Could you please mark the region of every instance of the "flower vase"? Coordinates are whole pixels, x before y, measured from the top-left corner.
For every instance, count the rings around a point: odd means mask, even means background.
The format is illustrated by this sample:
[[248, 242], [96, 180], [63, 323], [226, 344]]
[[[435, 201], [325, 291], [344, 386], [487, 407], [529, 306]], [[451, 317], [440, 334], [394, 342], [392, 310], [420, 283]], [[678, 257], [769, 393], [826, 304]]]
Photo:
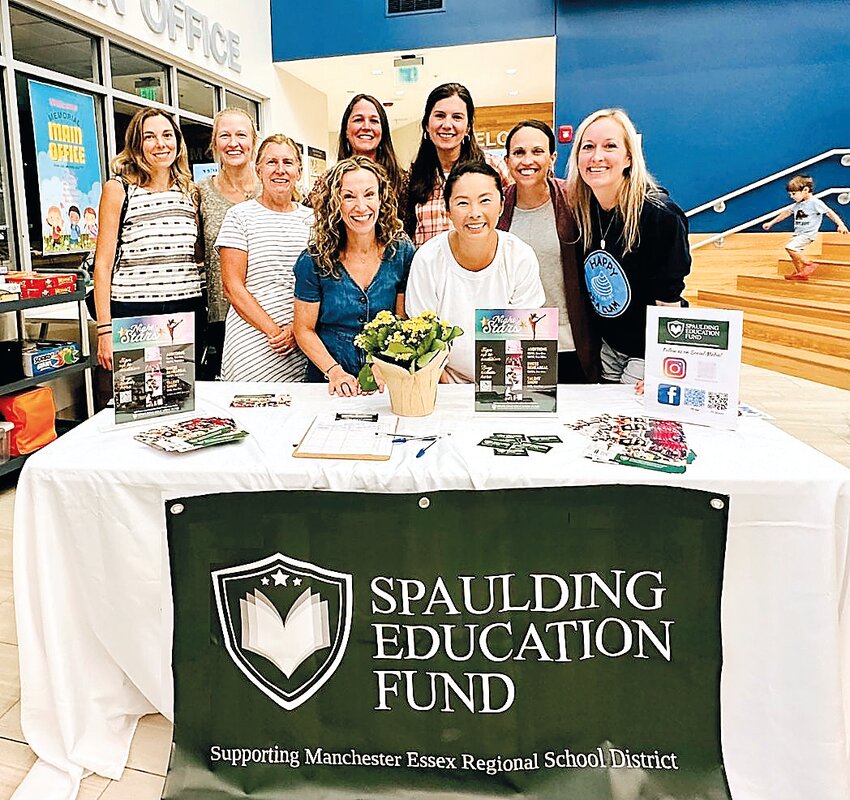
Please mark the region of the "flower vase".
[[443, 368], [448, 357], [448, 348], [432, 359], [427, 366], [412, 373], [406, 368], [379, 359], [375, 360], [389, 392], [392, 412], [397, 415], [410, 417], [430, 415], [434, 411], [437, 387]]

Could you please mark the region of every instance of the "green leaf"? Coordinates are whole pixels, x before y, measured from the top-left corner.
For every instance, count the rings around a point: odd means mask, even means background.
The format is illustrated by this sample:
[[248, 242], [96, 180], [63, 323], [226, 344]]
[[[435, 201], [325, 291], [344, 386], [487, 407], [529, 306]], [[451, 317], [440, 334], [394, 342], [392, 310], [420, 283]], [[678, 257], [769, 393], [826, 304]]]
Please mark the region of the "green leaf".
[[416, 359], [416, 366], [421, 369], [428, 365], [438, 354], [439, 350], [432, 350], [422, 355]]
[[393, 353], [401, 355], [414, 355], [414, 349], [407, 345], [399, 342], [390, 342], [386, 347], [385, 352]]
[[377, 391], [378, 386], [373, 374], [371, 365], [367, 363], [362, 367], [357, 376], [359, 384], [362, 390], [366, 392], [372, 392]]

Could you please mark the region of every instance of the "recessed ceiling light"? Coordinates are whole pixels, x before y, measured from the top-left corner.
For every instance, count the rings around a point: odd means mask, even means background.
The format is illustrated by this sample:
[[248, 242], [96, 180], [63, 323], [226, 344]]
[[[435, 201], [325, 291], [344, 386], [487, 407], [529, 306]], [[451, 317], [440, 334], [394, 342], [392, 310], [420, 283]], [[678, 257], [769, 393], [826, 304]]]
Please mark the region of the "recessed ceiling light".
[[505, 71], [507, 75], [516, 75], [518, 71], [516, 68], [507, 68]]
[[508, 92], [509, 97], [510, 96], [516, 96], [520, 93], [516, 90], [512, 90]]
[[374, 69], [370, 71], [373, 76], [379, 76], [383, 74], [383, 70], [381, 69]]

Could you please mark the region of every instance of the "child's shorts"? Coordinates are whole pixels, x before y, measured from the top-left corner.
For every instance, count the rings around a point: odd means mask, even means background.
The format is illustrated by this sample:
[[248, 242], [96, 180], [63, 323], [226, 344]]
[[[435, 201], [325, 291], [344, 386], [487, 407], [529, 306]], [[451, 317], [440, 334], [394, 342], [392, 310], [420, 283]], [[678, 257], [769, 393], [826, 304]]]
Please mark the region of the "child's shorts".
[[804, 235], [794, 235], [790, 241], [785, 246], [785, 250], [791, 250], [795, 252], [801, 252], [810, 244], [814, 241], [814, 238]]

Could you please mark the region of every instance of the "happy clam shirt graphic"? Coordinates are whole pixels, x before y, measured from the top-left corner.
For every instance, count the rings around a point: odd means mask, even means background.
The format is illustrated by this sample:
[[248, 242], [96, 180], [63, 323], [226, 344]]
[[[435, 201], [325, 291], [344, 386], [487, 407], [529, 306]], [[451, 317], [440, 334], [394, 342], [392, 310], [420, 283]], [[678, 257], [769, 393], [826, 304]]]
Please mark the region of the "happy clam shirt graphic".
[[261, 560], [216, 570], [211, 573], [217, 610], [226, 649], [232, 660], [250, 682], [285, 710], [293, 710], [312, 697], [331, 676], [341, 661], [350, 635], [353, 603], [352, 576], [275, 553]]
[[618, 261], [609, 253], [603, 250], [595, 250], [586, 257], [584, 264], [585, 281], [594, 310], [601, 317], [614, 318], [623, 314], [630, 305], [632, 292], [627, 276]]

